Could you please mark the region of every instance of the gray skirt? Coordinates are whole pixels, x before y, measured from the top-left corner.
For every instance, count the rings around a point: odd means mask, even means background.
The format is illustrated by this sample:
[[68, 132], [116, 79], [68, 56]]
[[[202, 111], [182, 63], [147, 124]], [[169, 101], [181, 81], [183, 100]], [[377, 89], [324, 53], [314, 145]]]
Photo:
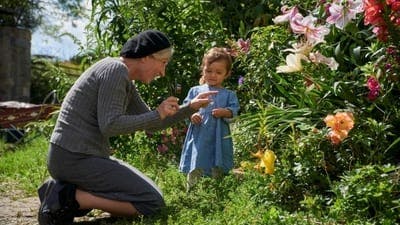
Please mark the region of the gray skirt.
[[162, 194], [160, 190], [152, 180], [135, 168], [122, 161], [112, 157], [106, 158], [72, 152], [64, 149], [59, 146], [54, 144], [50, 144], [48, 159], [48, 169], [51, 176], [55, 179], [74, 184], [80, 189], [101, 197], [114, 200], [131, 202], [136, 209], [143, 215], [150, 215], [155, 213], [165, 206]]

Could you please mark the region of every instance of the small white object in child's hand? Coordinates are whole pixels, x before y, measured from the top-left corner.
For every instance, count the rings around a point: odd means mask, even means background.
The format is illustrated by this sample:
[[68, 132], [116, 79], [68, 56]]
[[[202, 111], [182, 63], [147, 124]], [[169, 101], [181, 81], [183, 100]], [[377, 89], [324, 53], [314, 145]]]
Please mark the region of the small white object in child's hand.
[[214, 99], [215, 101], [214, 96], [209, 96], [209, 102], [210, 100], [209, 105], [213, 105], [214, 103]]

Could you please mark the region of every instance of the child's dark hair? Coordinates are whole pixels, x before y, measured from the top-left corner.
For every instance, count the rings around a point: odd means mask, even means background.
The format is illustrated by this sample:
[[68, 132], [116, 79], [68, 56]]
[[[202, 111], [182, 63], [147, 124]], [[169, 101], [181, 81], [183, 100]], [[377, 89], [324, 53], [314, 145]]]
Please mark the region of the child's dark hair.
[[209, 65], [216, 61], [223, 61], [225, 62], [227, 67], [227, 71], [231, 71], [232, 67], [232, 60], [231, 56], [226, 48], [217, 47], [213, 47], [206, 52], [203, 57], [201, 66], [200, 67], [201, 73], [201, 77], [199, 82], [200, 84], [204, 84], [203, 74], [203, 70], [206, 65]]

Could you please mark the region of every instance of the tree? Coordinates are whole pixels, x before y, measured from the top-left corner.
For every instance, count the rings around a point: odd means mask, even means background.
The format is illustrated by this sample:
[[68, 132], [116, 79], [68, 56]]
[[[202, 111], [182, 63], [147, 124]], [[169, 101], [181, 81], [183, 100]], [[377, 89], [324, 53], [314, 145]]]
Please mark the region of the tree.
[[[81, 7], [82, 0], [17, 0], [19, 1], [11, 0], [4, 0], [0, 5], [0, 26], [3, 27], [7, 26], [12, 27], [25, 28], [33, 30], [43, 24], [43, 19], [46, 13], [63, 12], [67, 16], [71, 18], [78, 18], [81, 16], [82, 6]], [[51, 12], [47, 11], [51, 8]]]
[[3, 0], [0, 4], [0, 46], [2, 50], [0, 56], [0, 89], [1, 97], [0, 101], [16, 100], [21, 101], [30, 101], [30, 93], [27, 91], [30, 87], [31, 68], [29, 63], [31, 55], [30, 46], [31, 32], [40, 26], [44, 26], [47, 34], [54, 36], [58, 36], [58, 29], [56, 29], [64, 19], [53, 21], [45, 21], [46, 17], [62, 14], [63, 17], [72, 18], [79, 18], [83, 9], [81, 5], [82, 0]]

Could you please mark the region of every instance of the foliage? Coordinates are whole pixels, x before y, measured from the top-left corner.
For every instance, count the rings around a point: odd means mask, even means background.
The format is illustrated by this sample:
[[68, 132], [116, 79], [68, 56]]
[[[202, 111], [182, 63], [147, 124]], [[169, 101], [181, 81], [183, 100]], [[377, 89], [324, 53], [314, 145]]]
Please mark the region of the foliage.
[[48, 142], [49, 141], [55, 125], [57, 117], [58, 117], [59, 109], [58, 109], [53, 112], [50, 115], [46, 120], [43, 120], [30, 122], [23, 127], [24, 131], [30, 135], [25, 135], [23, 139], [21, 141], [25, 143], [28, 143], [32, 141], [32, 139], [35, 139], [42, 136], [47, 137]]
[[[381, 165], [387, 163], [398, 163], [399, 147], [398, 105], [399, 101], [396, 94], [400, 87], [396, 78], [397, 72], [393, 67], [398, 61], [398, 51], [393, 48], [399, 43], [387, 42], [383, 43], [371, 38], [371, 30], [362, 23], [363, 19], [360, 15], [343, 27], [329, 26], [330, 32], [323, 38], [324, 42], [313, 43], [298, 62], [288, 60], [287, 55], [297, 56], [303, 54], [300, 44], [306, 40], [300, 33], [293, 34], [294, 29], [300, 27], [302, 20], [287, 11], [297, 6], [296, 13], [306, 13], [318, 17], [318, 27], [328, 16], [326, 8], [331, 5], [310, 5], [306, 8], [306, 3], [291, 1], [286, 13], [293, 18], [295, 25], [273, 25], [253, 30], [250, 37], [250, 51], [237, 57], [237, 66], [243, 73], [243, 82], [239, 87], [238, 92], [246, 113], [242, 113], [234, 130], [237, 161], [243, 171], [254, 171], [254, 160], [250, 157], [253, 152], [272, 150], [277, 156], [273, 185], [280, 187], [274, 196], [289, 207], [307, 206], [308, 202], [320, 201], [317, 205], [322, 209], [336, 198], [330, 194], [332, 183], [338, 181], [343, 174], [362, 165]], [[341, 141], [332, 142], [332, 125], [322, 123], [331, 114], [347, 112], [354, 116], [354, 128], [342, 131]], [[322, 65], [320, 60], [316, 64], [310, 51], [316, 51], [337, 61], [337, 68]], [[352, 204], [349, 208], [350, 215], [357, 206]], [[367, 201], [365, 207], [374, 207]], [[372, 190], [366, 190], [365, 194], [371, 194]], [[292, 23], [291, 18], [287, 17], [288, 23]], [[362, 218], [372, 215], [363, 214]], [[394, 218], [391, 213], [387, 218]], [[331, 2], [337, 4], [343, 1]], [[285, 58], [287, 65], [283, 66]], [[391, 188], [385, 188], [390, 193]], [[302, 201], [303, 196], [307, 197]]]
[[243, 111], [248, 112], [254, 112], [257, 108], [257, 101], [263, 104], [270, 102], [275, 102], [279, 105], [280, 102], [284, 101], [286, 97], [294, 102], [298, 101], [294, 99], [301, 96], [291, 95], [285, 90], [291, 90], [284, 88], [294, 87], [289, 80], [292, 77], [283, 77], [273, 71], [280, 61], [282, 47], [290, 37], [286, 29], [280, 27], [268, 26], [268, 27], [256, 29], [252, 32], [251, 39], [251, 47], [249, 55], [241, 55], [235, 60], [239, 71], [243, 71], [244, 82], [239, 86], [237, 91]]
[[[329, 166], [327, 160], [327, 153], [320, 151], [327, 142], [321, 133], [315, 132], [315, 125], [317, 121], [312, 121], [312, 112], [307, 109], [282, 109], [271, 104], [261, 109], [260, 113], [254, 114], [245, 114], [241, 116], [239, 128], [234, 131], [235, 146], [240, 148], [244, 152], [235, 151], [243, 156], [238, 159], [250, 161], [255, 161], [250, 158], [243, 157], [247, 154], [262, 150], [270, 149], [274, 151], [277, 156], [276, 171], [270, 186], [274, 191], [274, 198], [282, 205], [284, 205], [293, 210], [297, 208], [304, 195], [325, 194], [329, 189], [330, 176], [326, 176]], [[252, 164], [244, 168], [240, 162], [239, 163], [245, 171], [254, 171]], [[249, 140], [253, 143], [241, 143], [242, 140]]]
[[77, 77], [71, 74], [66, 68], [55, 62], [44, 59], [38, 58], [33, 58], [32, 61], [31, 94], [31, 102], [40, 104], [45, 103], [59, 103], [65, 96], [67, 92]]
[[381, 224], [395, 224], [396, 222], [395, 218], [399, 215], [400, 211], [400, 185], [399, 181], [400, 175], [400, 168], [388, 165], [368, 165], [356, 169], [345, 174], [342, 178], [340, 182], [336, 182], [333, 186], [333, 191], [337, 197], [330, 211], [332, 214], [345, 216], [347, 218], [357, 219], [368, 218], [373, 219]]
[[[140, 149], [132, 149], [132, 154], [117, 155], [142, 171], [156, 182], [163, 191], [167, 206], [162, 213], [153, 217], [145, 217], [134, 220], [124, 219], [118, 220], [112, 224], [118, 225], [127, 224], [240, 224], [302, 224], [306, 225], [319, 224], [374, 224], [374, 221], [379, 221], [383, 224], [395, 224], [399, 208], [399, 169], [392, 166], [372, 166], [360, 167], [344, 175], [331, 186], [333, 194], [329, 200], [329, 208], [326, 207], [326, 194], [322, 190], [320, 195], [313, 195], [312, 191], [306, 192], [301, 190], [314, 186], [300, 186], [303, 173], [296, 176], [287, 176], [285, 180], [281, 180], [287, 171], [280, 170], [273, 175], [263, 175], [255, 171], [248, 171], [243, 174], [232, 173], [220, 180], [205, 178], [199, 181], [193, 190], [186, 192], [185, 183], [185, 176], [178, 171], [174, 160], [154, 150], [154, 145], [141, 145]], [[30, 196], [36, 195], [36, 189], [48, 176], [46, 168], [47, 140], [46, 136], [39, 136], [25, 144], [16, 146], [12, 151], [8, 150], [0, 158], [0, 179], [2, 183], [14, 181]], [[131, 144], [140, 142], [144, 134], [140, 134], [132, 138]], [[301, 201], [297, 204], [291, 205], [287, 202], [294, 196]]]
[[[175, 48], [174, 58], [168, 65], [167, 75], [148, 86], [138, 84], [144, 99], [153, 107], [167, 96], [174, 95], [182, 99], [189, 88], [198, 82], [198, 68], [204, 51], [214, 45], [229, 46], [235, 54], [234, 73], [226, 86], [237, 92], [241, 105], [241, 114], [232, 125], [237, 170], [221, 180], [205, 178], [189, 193], [185, 193], [185, 177], [177, 171], [185, 124], [152, 134], [143, 132], [112, 138], [112, 146], [116, 149], [115, 156], [124, 159], [150, 176], [162, 188], [168, 205], [164, 213], [153, 218], [143, 218], [139, 223], [146, 224], [336, 224], [390, 224], [399, 223], [399, 198], [398, 167], [400, 152], [400, 112], [398, 68], [400, 57], [398, 42], [394, 41], [398, 35], [398, 26], [393, 23], [389, 33], [376, 33], [375, 27], [383, 24], [366, 24], [364, 19], [369, 14], [355, 9], [354, 17], [345, 19], [346, 24], [332, 21], [330, 7], [335, 4], [347, 7], [359, 1], [280, 1], [302, 15], [282, 23], [271, 24], [280, 14], [275, 1], [249, 1], [249, 7], [244, 7], [242, 1], [233, 1], [231, 6], [224, 1], [149, 1], [95, 0], [93, 6], [90, 42], [87, 57], [83, 60], [84, 67], [104, 56], [117, 56], [119, 47], [132, 35], [148, 28], [160, 29], [170, 36]], [[256, 154], [272, 150], [276, 156], [275, 171], [269, 174], [260, 173]], [[60, 74], [58, 80], [47, 82], [55, 77], [39, 79], [42, 87], [55, 84], [55, 88], [64, 94], [70, 83], [61, 76], [64, 71], [52, 70], [51, 74]], [[248, 38], [251, 51], [244, 51], [237, 38]], [[308, 27], [299, 19], [312, 15], [316, 23]], [[387, 24], [391, 14], [389, 6], [384, 11]], [[316, 28], [320, 29], [320, 33], [313, 36], [306, 33]], [[266, 19], [264, 23], [251, 27], [258, 18]], [[245, 14], [236, 15], [235, 10], [245, 9]], [[368, 3], [384, 3], [393, 1], [375, 0]], [[339, 138], [335, 140], [333, 132], [338, 132]], [[298, 22], [299, 27], [293, 26], [292, 22]], [[336, 116], [349, 115], [344, 119]], [[8, 172], [11, 177], [21, 179]], [[310, 44], [308, 38], [314, 38]], [[302, 26], [308, 29], [298, 29]]]
[[233, 37], [240, 38], [247, 38], [250, 31], [255, 27], [263, 27], [272, 24], [272, 17], [279, 12], [280, 1], [273, 0], [275, 1], [243, 0], [220, 0], [216, 1], [211, 1], [209, 9], [217, 12], [217, 14], [223, 25], [230, 33], [231, 31]]
[[75, 0], [71, 1], [61, 0], [48, 1], [38, 0], [3, 0], [0, 6], [0, 26], [7, 26], [25, 28], [35, 30], [38, 26], [43, 25], [44, 19], [48, 9], [52, 7], [52, 14], [58, 9], [62, 11], [67, 13], [67, 16], [74, 18], [79, 18], [81, 13], [81, 5], [82, 0]]
[[[166, 33], [170, 38], [174, 46], [174, 54], [173, 59], [168, 65], [166, 74], [171, 74], [154, 82], [151, 87], [139, 84], [139, 88], [143, 96], [151, 106], [158, 105], [166, 96], [174, 95], [182, 99], [192, 85], [197, 84], [199, 77], [199, 68], [202, 55], [207, 49], [213, 45], [224, 45], [226, 34], [220, 22], [214, 19], [218, 16], [207, 7], [208, 2], [198, 1], [193, 1], [189, 3], [186, 1], [169, 1], [165, 0], [153, 1], [142, 0], [138, 1], [123, 1], [115, 0], [111, 1], [97, 0], [93, 2], [93, 8], [91, 20], [96, 22], [91, 24], [89, 29], [93, 31], [93, 36], [89, 38], [89, 46], [93, 47], [89, 52], [94, 52], [97, 57], [112, 56], [118, 56], [120, 47], [125, 43], [127, 39], [145, 29], [158, 29]], [[182, 88], [179, 92], [177, 89], [177, 84]]]
[[[49, 176], [46, 167], [46, 163], [48, 144], [47, 140], [41, 136], [33, 139], [27, 136], [31, 141], [13, 147], [1, 148], [0, 167], [0, 179], [1, 183], [16, 183], [18, 184], [17, 188], [26, 192], [30, 196], [37, 193], [36, 191], [38, 186]], [[5, 144], [2, 140], [0, 146], [5, 145]]]
[[122, 135], [117, 137], [113, 137], [111, 142], [112, 148], [116, 150], [115, 155], [119, 157], [128, 159], [137, 157], [136, 155], [141, 156], [137, 164], [152, 165], [154, 154], [157, 153], [157, 160], [165, 163], [166, 164], [171, 164], [178, 165], [180, 160], [179, 156], [181, 151], [181, 147], [186, 134], [186, 125], [183, 123], [178, 123], [167, 129], [157, 132], [151, 133], [143, 131], [135, 133], [135, 135]]
[[[374, 73], [379, 64], [371, 68], [369, 64], [375, 60], [381, 61], [385, 51], [371, 51], [379, 46], [385, 48], [382, 43], [376, 44], [376, 40], [364, 38], [370, 36], [368, 28], [361, 23], [362, 17], [358, 16], [354, 21], [340, 29], [335, 26], [328, 26], [330, 33], [326, 35], [323, 41], [312, 44], [310, 51], [318, 51], [324, 55], [332, 56], [338, 60], [338, 68], [325, 66], [319, 63], [312, 63], [313, 58], [310, 52], [304, 53], [304, 61], [298, 64], [295, 71], [279, 72], [287, 51], [301, 54], [301, 48], [296, 49], [294, 43], [303, 41], [301, 34], [292, 34], [293, 24], [289, 27], [284, 25], [261, 28], [254, 31], [251, 36], [251, 45], [249, 53], [238, 57], [238, 67], [244, 72], [244, 82], [239, 88], [239, 96], [246, 112], [241, 116], [242, 124], [240, 135], [245, 135], [243, 139], [254, 137], [254, 132], [249, 132], [256, 126], [256, 132], [262, 135], [256, 140], [267, 140], [260, 145], [281, 152], [286, 148], [291, 152], [300, 148], [310, 141], [310, 135], [313, 131], [322, 137], [327, 134], [327, 128], [321, 120], [329, 114], [344, 111], [353, 112], [355, 119], [355, 127], [350, 133], [349, 138], [339, 145], [335, 143], [331, 145], [323, 139], [309, 146], [314, 153], [325, 151], [325, 164], [332, 164], [334, 169], [328, 171], [330, 176], [335, 177], [359, 163], [363, 164], [393, 162], [398, 154], [393, 148], [398, 145], [398, 136], [394, 135], [398, 128], [398, 110], [393, 107], [398, 107], [399, 101], [393, 99], [399, 88], [398, 82], [391, 79], [385, 79]], [[368, 76], [378, 77], [380, 85], [387, 87], [384, 94], [379, 90], [379, 99], [371, 99], [366, 86]], [[317, 17], [322, 21], [328, 17], [322, 9], [327, 5], [320, 5], [313, 9], [306, 9], [299, 5], [298, 13], [308, 13]], [[288, 113], [295, 110], [305, 110], [310, 113], [305, 114], [301, 125], [297, 126], [295, 120], [297, 115]], [[284, 162], [290, 162], [292, 155], [284, 155], [280, 156], [278, 152], [278, 158]], [[272, 104], [274, 108], [281, 109], [281, 113], [276, 114], [276, 110], [270, 110]], [[389, 55], [383, 58], [393, 61], [393, 56]], [[377, 92], [380, 87], [376, 85], [371, 91]], [[319, 167], [320, 162], [315, 161], [315, 166]], [[375, 139], [376, 134], [383, 139]], [[394, 76], [392, 72], [385, 76]], [[392, 104], [386, 104], [389, 98]], [[395, 43], [389, 43], [389, 48]], [[292, 125], [293, 129], [286, 129]]]

